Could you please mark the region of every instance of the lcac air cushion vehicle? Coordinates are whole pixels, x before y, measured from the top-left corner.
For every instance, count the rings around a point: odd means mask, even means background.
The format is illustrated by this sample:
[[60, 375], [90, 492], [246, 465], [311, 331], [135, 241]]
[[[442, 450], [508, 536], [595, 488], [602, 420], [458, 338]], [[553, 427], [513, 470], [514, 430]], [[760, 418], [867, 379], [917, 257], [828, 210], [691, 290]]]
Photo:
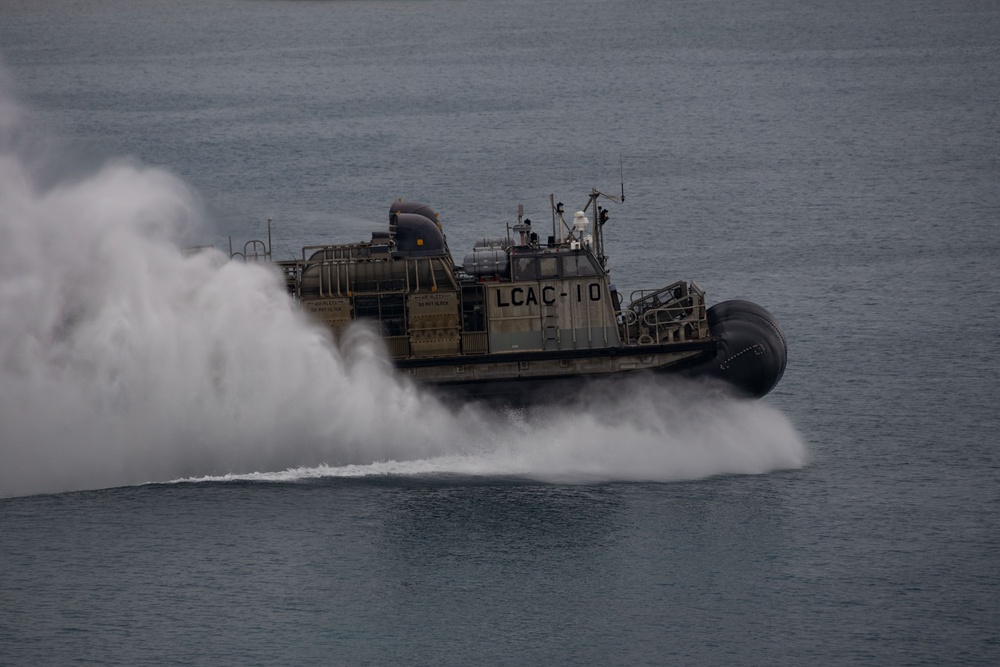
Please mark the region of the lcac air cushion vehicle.
[[[779, 382], [786, 364], [786, 340], [770, 312], [749, 301], [726, 301], [706, 309], [705, 294], [694, 282], [681, 280], [661, 288], [634, 292], [626, 306], [609, 278], [602, 234], [609, 212], [598, 204], [601, 197], [619, 201], [594, 189], [584, 207], [567, 223], [562, 204], [550, 199], [553, 233], [543, 240], [519, 207], [517, 223], [507, 228], [505, 236], [479, 240], [460, 266], [453, 261], [437, 214], [426, 204], [398, 201], [390, 206], [388, 228], [362, 243], [304, 246], [301, 259], [279, 262], [289, 293], [310, 313], [337, 334], [355, 320], [368, 319], [379, 328], [395, 366], [414, 380], [472, 398], [492, 398], [517, 402], [543, 397], [565, 396], [588, 379], [620, 377], [643, 373], [670, 373], [721, 380], [746, 397], [763, 397]], [[270, 244], [251, 240], [237, 256], [250, 261], [270, 257]], [[596, 217], [593, 233], [587, 211]]]

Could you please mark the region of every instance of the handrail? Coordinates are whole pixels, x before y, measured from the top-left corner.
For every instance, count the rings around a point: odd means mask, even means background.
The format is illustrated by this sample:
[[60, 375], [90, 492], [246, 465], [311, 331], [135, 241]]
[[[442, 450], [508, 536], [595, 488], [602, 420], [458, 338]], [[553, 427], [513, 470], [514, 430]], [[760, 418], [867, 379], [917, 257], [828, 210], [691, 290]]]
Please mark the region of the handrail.
[[637, 290], [632, 293], [633, 300], [627, 306], [616, 313], [619, 324], [619, 332], [624, 343], [628, 345], [643, 345], [701, 339], [709, 335], [703, 292], [695, 283], [682, 280], [655, 290]]
[[[282, 264], [295, 266], [295, 275], [300, 282], [306, 269], [317, 269], [319, 297], [327, 298], [352, 294], [352, 267], [390, 261], [388, 257], [345, 256], [327, 257], [320, 256], [313, 259], [300, 259], [286, 261]], [[417, 293], [428, 291], [435, 292], [441, 289], [452, 289], [457, 291], [460, 287], [446, 258], [437, 256], [430, 257], [412, 257], [398, 258], [391, 261], [402, 262], [404, 267], [403, 274], [404, 287], [403, 291]], [[313, 246], [317, 251], [314, 255], [323, 250], [332, 250], [334, 246]], [[422, 280], [421, 273], [425, 269], [428, 275]], [[438, 278], [443, 276], [447, 283], [439, 283]], [[301, 290], [297, 289], [295, 293], [301, 297]]]

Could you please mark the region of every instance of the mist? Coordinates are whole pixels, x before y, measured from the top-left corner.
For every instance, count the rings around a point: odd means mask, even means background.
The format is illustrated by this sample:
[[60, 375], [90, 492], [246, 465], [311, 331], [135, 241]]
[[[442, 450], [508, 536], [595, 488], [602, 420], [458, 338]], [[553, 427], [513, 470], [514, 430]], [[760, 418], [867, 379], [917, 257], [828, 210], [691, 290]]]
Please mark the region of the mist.
[[805, 465], [806, 447], [785, 416], [765, 403], [744, 401], [675, 383], [635, 386], [610, 398], [569, 407], [518, 411], [446, 406], [394, 373], [377, 337], [360, 325], [335, 346], [326, 330], [312, 323], [287, 296], [278, 274], [267, 267], [234, 262], [216, 249], [187, 254], [181, 248], [210, 223], [195, 189], [167, 171], [126, 159], [87, 159], [29, 123], [21, 106], [0, 92], [0, 411], [0, 496], [58, 492], [185, 479], [297, 479], [319, 476], [446, 473], [525, 476], [562, 481], [689, 479], [724, 473], [758, 473]]

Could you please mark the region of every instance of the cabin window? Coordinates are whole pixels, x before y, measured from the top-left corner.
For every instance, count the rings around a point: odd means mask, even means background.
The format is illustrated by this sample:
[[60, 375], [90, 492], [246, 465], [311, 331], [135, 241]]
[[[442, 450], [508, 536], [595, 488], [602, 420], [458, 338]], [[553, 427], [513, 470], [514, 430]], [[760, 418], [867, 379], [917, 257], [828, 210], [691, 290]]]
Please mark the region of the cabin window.
[[538, 276], [536, 270], [535, 257], [522, 257], [516, 258], [514, 265], [515, 271], [513, 277], [514, 280], [537, 280]]
[[553, 256], [539, 257], [539, 278], [543, 279], [550, 278], [555, 278], [559, 277], [558, 262], [557, 257]]
[[600, 275], [589, 256], [581, 254], [582, 255], [570, 255], [562, 257], [563, 265], [563, 275], [567, 277]]

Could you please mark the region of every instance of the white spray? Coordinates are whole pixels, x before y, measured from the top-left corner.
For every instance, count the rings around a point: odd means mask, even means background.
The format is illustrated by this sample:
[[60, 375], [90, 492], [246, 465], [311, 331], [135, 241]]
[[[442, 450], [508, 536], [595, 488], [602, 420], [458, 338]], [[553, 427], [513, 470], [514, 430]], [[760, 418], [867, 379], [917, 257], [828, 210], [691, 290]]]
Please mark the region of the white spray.
[[0, 496], [53, 492], [186, 478], [255, 477], [286, 479], [321, 475], [400, 474], [451, 472], [482, 475], [513, 474], [565, 480], [624, 479], [687, 479], [722, 473], [752, 473], [802, 466], [806, 455], [800, 439], [782, 414], [766, 405], [716, 397], [685, 398], [677, 387], [646, 387], [602, 405], [546, 411], [494, 413], [473, 408], [450, 410], [394, 375], [377, 339], [361, 327], [351, 332], [340, 349], [288, 299], [277, 275], [264, 267], [231, 262], [216, 250], [185, 256], [180, 242], [205, 219], [195, 192], [168, 172], [123, 160], [61, 172], [50, 145], [27, 127], [19, 108], [0, 94]]

